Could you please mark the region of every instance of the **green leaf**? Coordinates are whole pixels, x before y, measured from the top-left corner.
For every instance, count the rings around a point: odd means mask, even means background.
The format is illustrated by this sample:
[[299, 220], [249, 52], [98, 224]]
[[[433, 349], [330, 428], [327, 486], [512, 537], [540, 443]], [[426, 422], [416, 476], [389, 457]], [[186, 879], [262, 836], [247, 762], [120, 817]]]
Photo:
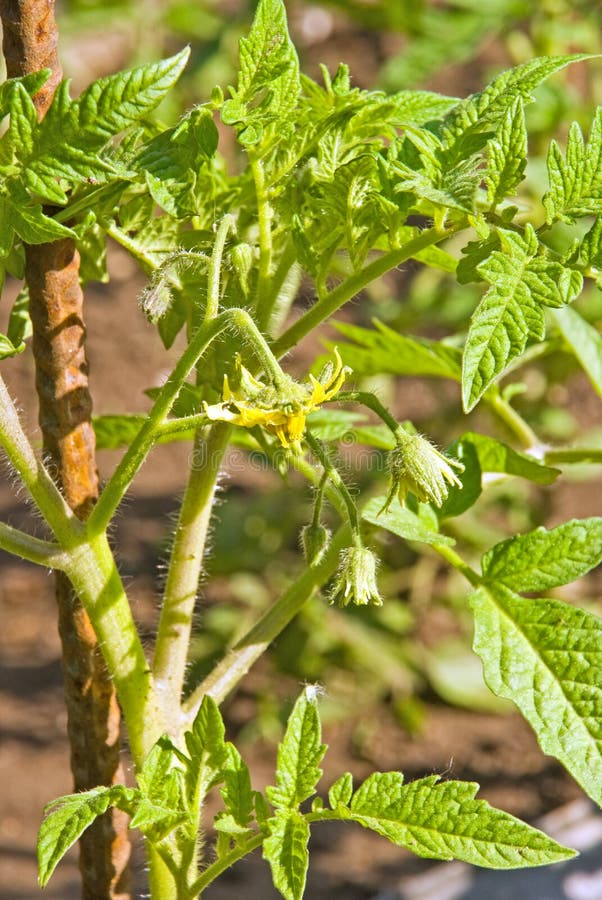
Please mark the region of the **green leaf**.
[[543, 199], [548, 224], [558, 219], [570, 222], [576, 217], [602, 213], [602, 108], [598, 108], [592, 126], [587, 144], [577, 122], [572, 124], [568, 136], [565, 158], [556, 141], [551, 141], [547, 161], [549, 188]]
[[185, 734], [185, 742], [191, 760], [187, 766], [186, 778], [189, 800], [194, 810], [202, 802], [208, 790], [215, 784], [222, 779], [224, 766], [228, 758], [224, 723], [218, 706], [210, 695], [205, 695], [190, 731]]
[[337, 344], [344, 363], [350, 366], [356, 375], [387, 374], [441, 377], [461, 381], [461, 352], [458, 348], [436, 341], [420, 338], [411, 338], [397, 333], [379, 321], [374, 319], [375, 330], [339, 322], [335, 323], [337, 330], [356, 343], [352, 344]]
[[451, 538], [427, 527], [415, 513], [405, 507], [401, 506], [397, 498], [393, 501], [387, 510], [383, 511], [386, 500], [385, 495], [371, 499], [362, 511], [362, 518], [371, 523], [387, 530], [407, 540], [433, 544], [453, 545], [455, 541]]
[[487, 143], [487, 166], [484, 176], [488, 201], [493, 209], [506, 198], [514, 195], [518, 185], [523, 179], [527, 161], [527, 136], [522, 98], [518, 97], [505, 112], [495, 137]]
[[363, 414], [355, 411], [332, 409], [320, 409], [310, 413], [307, 419], [307, 424], [313, 435], [323, 441], [338, 441], [353, 435], [356, 424], [366, 418]]
[[186, 759], [176, 747], [168, 736], [164, 734], [149, 751], [137, 778], [141, 793], [130, 827], [139, 829], [153, 841], [160, 841], [175, 828], [189, 818], [184, 798], [184, 773], [181, 765]]
[[353, 791], [353, 779], [351, 773], [344, 773], [330, 788], [328, 794], [329, 806], [334, 810], [340, 806], [347, 807], [351, 799]]
[[[223, 765], [223, 771], [224, 785], [221, 789], [221, 794], [224, 801], [226, 815], [230, 815], [239, 828], [246, 828], [252, 817], [254, 804], [249, 771], [238, 751], [232, 744], [227, 743], [225, 759]], [[219, 827], [219, 817], [216, 821], [216, 827]]]
[[27, 154], [19, 153], [19, 160], [24, 169], [26, 184], [31, 192], [55, 202], [65, 202], [65, 194], [57, 188], [56, 180], [58, 176], [69, 182], [79, 182], [90, 178], [105, 179], [108, 173], [117, 171], [115, 164], [99, 156], [99, 151], [111, 137], [121, 132], [151, 112], [161, 101], [179, 76], [187, 61], [190, 50], [186, 49], [168, 59], [96, 80], [74, 101], [70, 101], [67, 82], [63, 82], [56, 91], [52, 104], [43, 120], [37, 125], [33, 149]]
[[400, 126], [411, 124], [421, 126], [440, 119], [460, 102], [457, 98], [451, 97], [428, 91], [416, 90], [404, 90], [388, 97], [389, 101], [394, 103], [396, 108], [396, 115]]
[[419, 856], [445, 860], [457, 859], [476, 865], [498, 869], [509, 869], [540, 865], [572, 858], [576, 852], [558, 844], [549, 837], [506, 813], [491, 807], [486, 801], [474, 799], [479, 786], [474, 783], [452, 781], [439, 783], [436, 775], [403, 785], [403, 774], [396, 772], [372, 774], [357, 791], [350, 805], [351, 819], [387, 838], [397, 845], [406, 847]]
[[224, 124], [237, 124], [238, 140], [245, 146], [259, 144], [266, 128], [280, 121], [284, 127], [279, 134], [272, 131], [271, 136], [280, 141], [286, 134], [286, 116], [296, 105], [300, 90], [299, 64], [295, 48], [289, 37], [284, 3], [280, 0], [260, 0], [249, 35], [239, 41], [239, 59], [240, 69], [236, 89], [230, 88], [232, 97], [223, 104], [221, 113]]
[[518, 96], [526, 102], [531, 100], [531, 93], [536, 87], [553, 74], [572, 63], [592, 58], [591, 54], [573, 54], [562, 56], [542, 56], [503, 72], [494, 79], [483, 92], [475, 94], [460, 102], [449, 115], [445, 124], [447, 134], [454, 136], [461, 134], [478, 122], [482, 126], [489, 126], [498, 124], [508, 108], [513, 105]]
[[143, 170], [152, 196], [171, 216], [184, 218], [197, 213], [200, 204], [208, 200], [208, 196], [198, 197], [199, 189], [204, 183], [200, 180], [201, 169], [215, 154], [218, 142], [218, 134], [210, 109], [197, 107], [181, 120], [177, 126], [162, 132], [145, 146], [134, 161], [132, 165]]
[[93, 821], [110, 807], [115, 806], [128, 810], [138, 792], [120, 785], [109, 787], [99, 787], [87, 792], [64, 796], [53, 801], [45, 807], [46, 816], [39, 830], [37, 846], [39, 872], [38, 876], [41, 887], [46, 886], [59, 861]]
[[512, 700], [535, 731], [543, 751], [556, 757], [598, 804], [602, 804], [602, 621], [593, 615], [557, 600], [522, 598], [500, 583], [478, 588], [470, 600], [475, 618], [474, 650], [481, 656], [486, 682], [496, 695]]
[[309, 825], [304, 818], [293, 810], [276, 816], [268, 820], [269, 834], [263, 842], [263, 856], [270, 864], [274, 886], [286, 900], [303, 900], [309, 857], [308, 858]]
[[284, 737], [278, 748], [276, 779], [276, 787], [268, 787], [266, 792], [269, 800], [277, 809], [294, 810], [305, 800], [314, 794], [316, 786], [322, 774], [319, 764], [325, 753], [326, 745], [321, 743], [321, 729], [315, 688], [308, 687], [297, 700], [289, 717]]
[[561, 473], [559, 469], [544, 465], [532, 456], [518, 452], [504, 443], [494, 438], [473, 432], [467, 432], [461, 436], [460, 443], [469, 443], [473, 445], [477, 453], [482, 472], [494, 473], [498, 472], [522, 477], [539, 484], [552, 484]]
[[15, 346], [8, 336], [0, 334], [0, 360], [14, 356], [22, 352], [26, 348], [24, 343]]
[[20, 77], [5, 80], [0, 86], [0, 119], [2, 119], [9, 113], [11, 103], [15, 93], [20, 91], [22, 87], [31, 96], [35, 95], [40, 88], [46, 83], [51, 73], [51, 69], [43, 69], [43, 70]]
[[573, 519], [549, 531], [542, 527], [528, 533], [515, 536], [497, 544], [484, 555], [482, 561], [483, 576], [487, 583], [498, 583], [517, 591], [537, 592], [570, 583], [588, 572], [602, 561], [602, 518]]
[[108, 415], [93, 418], [93, 425], [96, 437], [96, 449], [100, 450], [111, 449], [116, 449], [129, 446], [132, 441], [146, 421], [147, 417], [143, 415]]
[[529, 339], [542, 340], [545, 333], [543, 306], [559, 307], [575, 299], [582, 287], [582, 274], [538, 255], [538, 240], [532, 225], [525, 226], [525, 236], [506, 229], [498, 229], [502, 250], [492, 252], [491, 256], [477, 267], [478, 272], [491, 286], [472, 316], [463, 356], [463, 402], [466, 412], [470, 411], [493, 381], [502, 374], [507, 365], [523, 353]]
[[579, 361], [597, 393], [602, 397], [602, 335], [582, 317], [578, 311], [571, 307], [551, 311], [551, 315], [573, 354]]
[[29, 292], [26, 286], [21, 289], [14, 302], [10, 314], [7, 332], [7, 336], [10, 342], [17, 348], [15, 352], [20, 352], [24, 347], [24, 341], [28, 339], [32, 333], [32, 325], [29, 313]]
[[472, 506], [478, 499], [482, 490], [481, 477], [482, 473], [478, 455], [474, 445], [469, 442], [456, 441], [445, 450], [446, 456], [459, 460], [465, 469], [457, 474], [462, 486], [451, 484], [447, 496], [437, 511], [439, 519], [454, 517], [460, 515]]

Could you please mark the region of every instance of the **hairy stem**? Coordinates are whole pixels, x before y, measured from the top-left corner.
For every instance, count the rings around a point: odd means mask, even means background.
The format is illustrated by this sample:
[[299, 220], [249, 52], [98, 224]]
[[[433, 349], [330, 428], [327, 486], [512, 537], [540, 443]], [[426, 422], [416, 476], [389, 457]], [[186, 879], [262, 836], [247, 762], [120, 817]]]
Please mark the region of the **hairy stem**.
[[230, 329], [250, 344], [263, 370], [268, 372], [274, 381], [282, 379], [282, 372], [267, 343], [246, 311], [238, 308], [233, 308], [224, 311], [215, 318], [203, 324], [196, 332], [156, 399], [148, 416], [105, 487], [91, 516], [88, 525], [89, 531], [96, 534], [105, 530], [137, 472], [145, 460], [185, 380], [212, 342], [223, 332]]
[[0, 523], [0, 549], [19, 557], [42, 566], [55, 569], [63, 569], [67, 558], [59, 544], [37, 538], [12, 527], [4, 523]]
[[536, 434], [514, 408], [496, 391], [485, 395], [484, 399], [496, 415], [514, 435], [525, 450], [538, 446], [540, 442]]
[[265, 838], [265, 834], [259, 834], [249, 839], [243, 845], [239, 845], [207, 867], [199, 878], [190, 886], [190, 897], [195, 898], [201, 895], [203, 890], [235, 863], [250, 853], [261, 845]]
[[194, 442], [191, 469], [176, 528], [162, 604], [154, 656], [153, 671], [166, 714], [170, 711], [176, 718], [179, 710], [194, 610], [219, 468], [230, 436], [231, 427], [222, 422], [213, 426], [206, 435], [203, 430], [198, 432]]
[[272, 349], [277, 358], [283, 355], [370, 283], [413, 257], [421, 251], [440, 242], [462, 229], [465, 225], [457, 225], [447, 230], [431, 229], [426, 230], [403, 246], [383, 254], [358, 272], [348, 278], [320, 299], [273, 343]]
[[274, 297], [271, 288], [272, 242], [272, 209], [266, 187], [263, 163], [258, 159], [251, 161], [251, 169], [254, 181], [256, 194], [259, 232], [259, 269], [256, 289], [255, 318], [259, 327], [263, 329], [268, 325]]
[[441, 544], [433, 544], [433, 549], [441, 555], [449, 563], [467, 579], [470, 584], [474, 587], [479, 586], [481, 579], [476, 571], [466, 564], [459, 554], [447, 545]]
[[269, 608], [252, 628], [236, 644], [207, 677], [192, 693], [183, 705], [188, 719], [191, 723], [205, 695], [209, 694], [218, 704], [228, 695], [272, 642], [292, 620], [315, 591], [333, 575], [339, 564], [341, 550], [348, 546], [351, 538], [351, 531], [348, 525], [343, 525], [333, 538], [330, 546], [320, 563], [305, 570], [274, 605]]
[[132, 615], [127, 596], [106, 536], [102, 534], [71, 551], [64, 569], [86, 610], [101, 644], [111, 678], [117, 689], [127, 725], [131, 749], [136, 766], [140, 765], [152, 746], [164, 731], [165, 724], [154, 694], [150, 671]]

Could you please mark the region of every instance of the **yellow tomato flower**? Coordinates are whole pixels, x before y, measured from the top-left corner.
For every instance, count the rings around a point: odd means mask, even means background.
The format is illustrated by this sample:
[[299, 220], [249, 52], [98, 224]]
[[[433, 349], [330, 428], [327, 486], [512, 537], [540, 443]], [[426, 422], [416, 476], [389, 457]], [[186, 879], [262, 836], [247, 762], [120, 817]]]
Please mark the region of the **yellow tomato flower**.
[[284, 375], [284, 385], [267, 385], [259, 381], [241, 365], [239, 372], [239, 386], [233, 390], [224, 375], [223, 402], [212, 405], [204, 404], [205, 415], [212, 421], [224, 421], [246, 428], [251, 428], [258, 425], [277, 437], [284, 448], [298, 444], [304, 434], [307, 415], [335, 396], [340, 390], [349, 371], [344, 365], [336, 348], [334, 352], [335, 362], [328, 365], [317, 380], [311, 373], [308, 382], [301, 384]]

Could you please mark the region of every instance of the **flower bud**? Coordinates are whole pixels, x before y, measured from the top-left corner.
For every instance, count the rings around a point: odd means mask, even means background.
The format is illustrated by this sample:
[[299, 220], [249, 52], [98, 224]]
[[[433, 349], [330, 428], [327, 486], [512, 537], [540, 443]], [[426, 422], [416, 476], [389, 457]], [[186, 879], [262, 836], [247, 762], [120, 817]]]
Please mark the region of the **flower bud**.
[[232, 247], [231, 252], [231, 259], [241, 287], [245, 296], [248, 296], [250, 288], [248, 279], [254, 262], [254, 256], [252, 247], [247, 243], [239, 243]]
[[322, 559], [330, 541], [330, 531], [318, 523], [311, 523], [303, 528], [301, 534], [301, 540], [306, 563], [311, 566], [317, 565]]
[[440, 507], [448, 495], [450, 485], [463, 486], [452, 467], [463, 472], [464, 466], [455, 460], [448, 458], [441, 453], [425, 438], [419, 434], [411, 435], [401, 430], [398, 434], [398, 446], [391, 452], [388, 463], [391, 480], [391, 487], [387, 503], [387, 507], [397, 493], [400, 501], [403, 505], [408, 492], [412, 492], [421, 502], [431, 502]]
[[344, 607], [351, 603], [355, 605], [382, 605], [382, 600], [380, 596], [376, 579], [376, 571], [377, 561], [375, 556], [369, 548], [359, 547], [350, 547], [342, 552], [340, 566], [330, 596], [330, 603]]

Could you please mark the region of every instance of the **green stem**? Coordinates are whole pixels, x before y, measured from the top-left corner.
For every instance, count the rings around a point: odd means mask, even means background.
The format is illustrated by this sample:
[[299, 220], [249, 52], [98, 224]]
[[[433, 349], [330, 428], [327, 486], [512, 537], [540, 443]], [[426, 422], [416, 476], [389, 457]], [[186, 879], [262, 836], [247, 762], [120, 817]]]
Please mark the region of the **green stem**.
[[444, 240], [462, 229], [464, 225], [459, 224], [447, 230], [430, 229], [426, 230], [402, 247], [389, 251], [371, 262], [364, 268], [347, 279], [319, 300], [296, 322], [279, 337], [272, 345], [273, 352], [279, 358], [359, 292], [373, 281], [413, 257], [421, 251]]
[[0, 549], [42, 566], [55, 569], [64, 569], [67, 558], [59, 544], [43, 540], [27, 534], [4, 523], [0, 523]]
[[313, 593], [333, 575], [339, 564], [341, 550], [350, 544], [351, 532], [349, 526], [344, 524], [334, 536], [330, 546], [320, 563], [305, 570], [272, 607], [267, 610], [258, 621], [216, 666], [213, 670], [185, 701], [183, 708], [189, 720], [193, 720], [204, 696], [208, 693], [218, 704], [229, 694], [254, 663], [297, 614]]
[[188, 482], [182, 503], [171, 553], [156, 642], [153, 672], [166, 714], [170, 712], [176, 717], [179, 710], [194, 610], [219, 468], [230, 436], [231, 427], [222, 422], [211, 427], [206, 441], [203, 432], [197, 433], [193, 447], [193, 459]]
[[146, 843], [146, 852], [149, 869], [149, 880], [150, 896], [151, 900], [178, 900], [178, 888], [174, 875], [170, 870], [166, 863], [157, 850], [148, 840]]
[[432, 547], [437, 552], [469, 581], [471, 585], [476, 587], [480, 584], [481, 579], [477, 572], [465, 563], [458, 553], [447, 545], [441, 544], [433, 544]]
[[345, 505], [353, 537], [355, 543], [361, 545], [361, 531], [360, 520], [357, 508], [340, 474], [330, 461], [320, 441], [318, 440], [308, 431], [305, 435], [305, 440], [308, 446], [319, 460], [328, 478], [336, 489]]
[[89, 616], [103, 651], [109, 673], [115, 684], [126, 722], [132, 754], [136, 767], [140, 766], [152, 746], [165, 730], [165, 724], [154, 694], [150, 671], [132, 615], [128, 600], [105, 533], [71, 550], [64, 569]]
[[602, 449], [598, 448], [552, 448], [545, 451], [544, 460], [546, 465], [552, 466], [565, 463], [572, 464], [595, 464], [602, 463]]
[[263, 369], [268, 372], [276, 384], [282, 381], [283, 373], [265, 340], [246, 310], [232, 308], [221, 313], [214, 319], [203, 324], [195, 334], [157, 397], [147, 418], [127, 450], [101, 494], [98, 502], [87, 523], [90, 534], [97, 534], [105, 530], [135, 475], [146, 458], [166, 417], [169, 413], [182, 385], [207, 348], [224, 330], [231, 329], [249, 341]]
[[121, 229], [114, 223], [106, 226], [106, 233], [129, 252], [132, 257], [137, 260], [143, 270], [147, 274], [151, 274], [159, 268], [157, 261], [153, 256], [145, 251], [134, 238], [132, 238]]
[[498, 417], [516, 437], [523, 447], [527, 449], [538, 446], [540, 442], [536, 434], [514, 408], [496, 391], [494, 391], [483, 398]]
[[286, 317], [297, 294], [302, 277], [303, 271], [301, 267], [296, 261], [296, 249], [293, 241], [289, 239], [282, 253], [275, 271], [270, 282], [267, 305], [271, 311], [266, 327], [267, 333], [272, 334], [278, 330]]
[[387, 409], [380, 402], [372, 393], [360, 391], [343, 391], [338, 394], [336, 398], [337, 402], [355, 402], [360, 403], [373, 411], [396, 436], [400, 425]]
[[259, 834], [248, 840], [243, 846], [237, 846], [222, 857], [217, 860], [205, 870], [202, 874], [190, 887], [190, 897], [195, 898], [201, 896], [203, 890], [225, 871], [238, 861], [243, 858], [261, 845], [265, 838], [265, 834]]
[[65, 549], [72, 547], [82, 540], [84, 533], [84, 528], [67, 504], [44, 466], [38, 459], [22, 427], [15, 407], [4, 382], [0, 377], [0, 443], [8, 458], [40, 512], [50, 527], [61, 546]]
[[254, 179], [257, 203], [259, 234], [259, 268], [256, 291], [255, 310], [255, 318], [259, 327], [263, 329], [268, 324], [274, 298], [271, 283], [272, 245], [272, 210], [266, 187], [263, 164], [259, 159], [251, 160], [251, 171]]
[[207, 296], [205, 316], [205, 321], [215, 318], [218, 315], [220, 295], [220, 282], [222, 261], [225, 244], [229, 231], [235, 227], [235, 218], [231, 215], [225, 215], [221, 221], [218, 227], [212, 253], [208, 267], [208, 275]]

